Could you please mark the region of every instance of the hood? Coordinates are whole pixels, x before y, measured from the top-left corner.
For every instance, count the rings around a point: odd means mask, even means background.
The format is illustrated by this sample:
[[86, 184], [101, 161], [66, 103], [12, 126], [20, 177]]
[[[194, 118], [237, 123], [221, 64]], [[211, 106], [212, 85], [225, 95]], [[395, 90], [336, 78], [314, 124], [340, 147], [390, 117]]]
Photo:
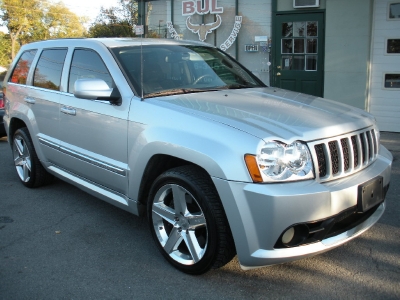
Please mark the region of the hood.
[[246, 89], [227, 90], [179, 95], [149, 99], [151, 102], [155, 101], [162, 105], [173, 106], [188, 113], [195, 114], [235, 128], [265, 140], [270, 139], [278, 139], [287, 143], [297, 140], [310, 141], [340, 135], [371, 126], [374, 122], [374, 118], [365, 111], [343, 104], [317, 97], [275, 88], [252, 88]]

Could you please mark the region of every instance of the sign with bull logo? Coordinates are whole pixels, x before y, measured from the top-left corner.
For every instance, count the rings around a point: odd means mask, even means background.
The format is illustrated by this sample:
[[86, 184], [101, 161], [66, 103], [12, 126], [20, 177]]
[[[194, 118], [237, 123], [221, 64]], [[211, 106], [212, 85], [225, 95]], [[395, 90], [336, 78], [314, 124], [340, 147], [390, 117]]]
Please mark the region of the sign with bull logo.
[[[217, 6], [217, 0], [205, 0], [204, 2], [201, 0], [194, 1], [182, 1], [182, 16], [188, 16], [186, 20], [186, 25], [188, 29], [194, 33], [198, 34], [200, 40], [204, 42], [206, 39], [207, 35], [220, 26], [222, 22], [221, 15], [220, 17], [219, 13], [223, 13], [223, 8]], [[212, 23], [202, 24], [193, 24], [190, 17], [196, 13], [202, 15], [210, 13], [211, 14], [216, 14], [216, 21]]]
[[[186, 23], [186, 27], [191, 31], [199, 36], [199, 40], [204, 42], [206, 39], [208, 34], [217, 29], [222, 23], [222, 18], [220, 15], [224, 11], [222, 7], [218, 7], [217, 0], [187, 0], [182, 2], [182, 16], [187, 16]], [[220, 48], [225, 51], [234, 43], [241, 27], [242, 20], [242, 16], [235, 16], [235, 23], [232, 31], [230, 35], [226, 41], [220, 45]], [[194, 14], [203, 15], [208, 14], [212, 14], [217, 16], [215, 22], [203, 24], [195, 24], [191, 18]], [[167, 26], [172, 38], [180, 39], [171, 22], [167, 22]]]

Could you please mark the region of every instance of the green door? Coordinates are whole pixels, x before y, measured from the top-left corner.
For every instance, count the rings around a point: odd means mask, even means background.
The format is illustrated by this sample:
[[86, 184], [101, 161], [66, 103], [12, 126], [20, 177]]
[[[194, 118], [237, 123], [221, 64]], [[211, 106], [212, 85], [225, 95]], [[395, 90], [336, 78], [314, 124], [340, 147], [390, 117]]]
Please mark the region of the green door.
[[317, 96], [323, 96], [323, 90], [324, 60], [323, 56], [324, 50], [324, 13], [307, 13], [305, 14], [291, 14], [277, 15], [275, 18], [275, 37], [274, 62], [272, 74], [273, 78], [273, 85], [281, 88]]

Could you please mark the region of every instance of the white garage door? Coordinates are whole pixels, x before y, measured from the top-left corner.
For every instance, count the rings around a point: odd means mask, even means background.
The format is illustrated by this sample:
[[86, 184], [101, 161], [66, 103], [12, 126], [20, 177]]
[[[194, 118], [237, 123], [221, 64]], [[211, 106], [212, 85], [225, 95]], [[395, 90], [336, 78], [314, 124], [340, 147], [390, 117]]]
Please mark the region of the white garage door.
[[375, 0], [374, 3], [373, 30], [372, 28], [373, 35], [371, 69], [369, 104], [369, 111], [376, 116], [380, 130], [383, 131], [400, 132], [400, 1], [386, 0]]

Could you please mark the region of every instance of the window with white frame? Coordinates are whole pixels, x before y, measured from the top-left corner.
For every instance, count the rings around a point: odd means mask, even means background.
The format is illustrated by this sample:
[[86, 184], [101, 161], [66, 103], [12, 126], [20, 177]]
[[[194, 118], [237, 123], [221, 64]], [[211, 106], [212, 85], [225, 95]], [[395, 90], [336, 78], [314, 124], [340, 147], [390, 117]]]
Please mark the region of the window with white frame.
[[389, 54], [400, 54], [400, 38], [389, 38], [388, 40], [387, 38], [386, 49], [386, 53]]
[[387, 73], [385, 74], [384, 75], [384, 88], [391, 89], [400, 89], [400, 73], [394, 73], [396, 74], [390, 73], [392, 74]]
[[400, 2], [395, 2], [397, 3], [390, 3], [389, 6], [389, 16], [388, 16], [390, 20], [392, 20], [396, 19], [400, 20]]

